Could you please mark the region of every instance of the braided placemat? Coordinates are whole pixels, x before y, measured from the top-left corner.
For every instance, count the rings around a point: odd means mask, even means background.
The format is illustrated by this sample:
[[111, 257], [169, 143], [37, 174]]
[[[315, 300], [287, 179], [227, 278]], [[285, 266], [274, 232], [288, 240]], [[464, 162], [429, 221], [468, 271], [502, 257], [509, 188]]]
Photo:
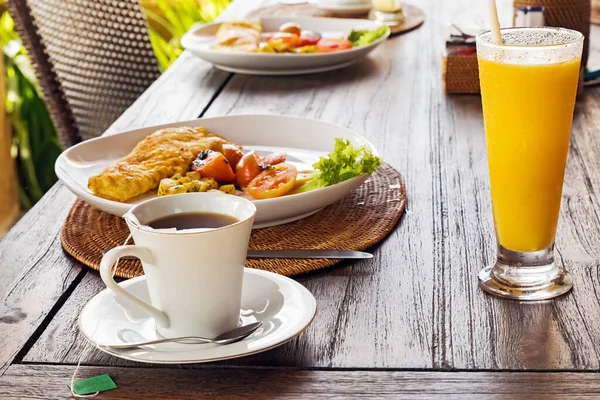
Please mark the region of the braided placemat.
[[[292, 223], [252, 231], [249, 248], [253, 250], [284, 249], [324, 249], [365, 250], [386, 237], [396, 226], [404, 210], [407, 198], [404, 182], [399, 172], [387, 164], [383, 164], [366, 182], [339, 202], [328, 207], [314, 215]], [[72, 208], [66, 220], [61, 233], [61, 241], [64, 249], [79, 261], [95, 270], [99, 269], [103, 249], [122, 245], [129, 235], [128, 227], [122, 218], [101, 211], [78, 199]], [[250, 259], [245, 262], [247, 267], [265, 270], [288, 276], [307, 272], [329, 267], [340, 260], [327, 259]], [[123, 259], [118, 264], [116, 275], [125, 279], [143, 275], [143, 270], [139, 260]]]
[[[337, 13], [324, 10], [305, 2], [304, 4], [278, 4], [260, 8], [249, 13], [246, 17], [249, 18], [272, 17], [308, 17], [357, 18], [367, 18], [367, 13], [355, 15], [342, 15]], [[405, 21], [395, 25], [390, 25], [391, 34], [402, 34], [413, 30], [421, 26], [425, 20], [425, 14], [419, 7], [407, 4], [402, 5], [405, 16]]]

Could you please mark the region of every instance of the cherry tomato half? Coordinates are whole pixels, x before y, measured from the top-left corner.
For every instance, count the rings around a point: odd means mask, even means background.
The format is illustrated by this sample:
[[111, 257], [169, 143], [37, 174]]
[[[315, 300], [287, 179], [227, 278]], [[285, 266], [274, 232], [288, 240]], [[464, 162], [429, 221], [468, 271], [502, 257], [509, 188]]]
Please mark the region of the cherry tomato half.
[[281, 152], [275, 152], [269, 154], [262, 159], [263, 163], [263, 165], [268, 166], [270, 166], [280, 164], [286, 161], [286, 154]]
[[262, 172], [255, 178], [251, 181], [246, 190], [246, 193], [255, 199], [267, 199], [282, 196], [291, 191], [294, 187], [297, 174], [297, 170], [293, 165], [287, 164], [279, 164], [268, 168]]
[[349, 49], [353, 48], [351, 42], [345, 39], [322, 39], [316, 44], [318, 52], [328, 52]]
[[316, 45], [319, 41], [321, 39], [321, 35], [315, 32], [309, 31], [303, 31], [300, 35], [298, 47], [308, 46], [311, 45]]
[[229, 163], [223, 154], [219, 152], [210, 150], [204, 150], [199, 154], [197, 158], [192, 164], [191, 169], [200, 173], [202, 177], [212, 178], [219, 182], [233, 182], [236, 177]]
[[244, 188], [258, 175], [262, 172], [263, 168], [262, 162], [259, 156], [253, 151], [252, 151], [245, 154], [238, 163], [236, 167], [236, 182], [239, 187]]

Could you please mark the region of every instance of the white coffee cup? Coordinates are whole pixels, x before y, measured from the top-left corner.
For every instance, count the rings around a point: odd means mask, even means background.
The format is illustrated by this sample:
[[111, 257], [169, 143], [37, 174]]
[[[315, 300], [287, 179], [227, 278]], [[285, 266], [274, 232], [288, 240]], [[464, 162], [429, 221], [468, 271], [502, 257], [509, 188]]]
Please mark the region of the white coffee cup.
[[[188, 193], [150, 199], [133, 207], [124, 217], [136, 244], [116, 247], [105, 254], [100, 264], [100, 274], [107, 287], [118, 295], [129, 300], [150, 314], [155, 320], [158, 333], [164, 337], [198, 336], [212, 338], [237, 327], [239, 322], [244, 264], [256, 209], [253, 203], [241, 197], [217, 193]], [[208, 212], [228, 215], [236, 218], [238, 222], [219, 228], [175, 231], [155, 230], [146, 225], [152, 221], [175, 213]], [[112, 277], [112, 267], [119, 257], [132, 256], [140, 259], [145, 273], [151, 305], [121, 288]]]

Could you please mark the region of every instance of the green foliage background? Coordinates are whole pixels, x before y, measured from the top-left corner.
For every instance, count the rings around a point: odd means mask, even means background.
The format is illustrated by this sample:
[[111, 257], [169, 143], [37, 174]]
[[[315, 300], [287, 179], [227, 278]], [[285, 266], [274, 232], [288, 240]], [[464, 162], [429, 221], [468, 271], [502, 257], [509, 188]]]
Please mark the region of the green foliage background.
[[[14, 24], [5, 7], [4, 0], [0, 0], [0, 42], [2, 46], [6, 78], [6, 100], [7, 118], [11, 127], [13, 140], [11, 154], [16, 164], [19, 183], [19, 200], [22, 208], [27, 209], [37, 202], [56, 181], [54, 170], [54, 163], [62, 149], [44, 102], [32, 68], [20, 39], [14, 29]], [[179, 40], [194, 24], [210, 22], [226, 8], [231, 0], [141, 0], [140, 4], [147, 18], [150, 39], [161, 71], [166, 70], [183, 51]]]

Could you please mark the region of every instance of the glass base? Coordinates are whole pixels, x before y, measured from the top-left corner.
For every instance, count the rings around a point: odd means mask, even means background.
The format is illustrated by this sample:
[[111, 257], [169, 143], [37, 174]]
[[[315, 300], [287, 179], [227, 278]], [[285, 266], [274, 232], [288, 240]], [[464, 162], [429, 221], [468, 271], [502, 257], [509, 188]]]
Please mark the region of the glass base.
[[572, 289], [573, 284], [571, 275], [562, 267], [557, 266], [554, 262], [553, 251], [553, 246], [543, 250], [532, 252], [517, 252], [506, 249], [500, 246], [498, 250], [498, 256], [495, 265], [483, 269], [479, 274], [479, 285], [484, 291], [501, 297], [519, 300], [529, 301], [550, 299], [564, 294]]
[[372, 9], [369, 14], [369, 19], [379, 21], [385, 24], [390, 25], [397, 25], [403, 23], [405, 20], [405, 15], [401, 9], [396, 12], [385, 12], [374, 9]]

